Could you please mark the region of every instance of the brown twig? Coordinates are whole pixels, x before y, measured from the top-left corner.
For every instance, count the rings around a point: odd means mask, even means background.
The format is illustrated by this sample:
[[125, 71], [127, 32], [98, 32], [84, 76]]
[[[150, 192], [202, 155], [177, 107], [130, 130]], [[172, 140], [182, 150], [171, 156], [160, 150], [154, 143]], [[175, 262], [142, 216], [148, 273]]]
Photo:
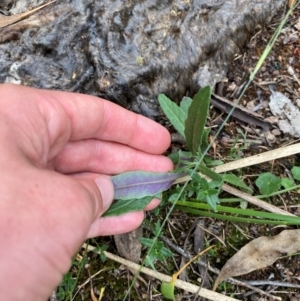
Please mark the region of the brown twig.
[[15, 23], [33, 14], [39, 10], [57, 1], [55, 0], [53, 0], [48, 3], [44, 4], [29, 11], [24, 12], [24, 13], [8, 16], [0, 15], [0, 28], [3, 28], [10, 25]]
[[[195, 294], [196, 292], [200, 296], [209, 300], [216, 301], [238, 301], [237, 299], [226, 296], [212, 291], [207, 289], [203, 288], [198, 292], [199, 288], [198, 286], [176, 279], [175, 286], [179, 288], [190, 292]], [[125, 259], [111, 253], [105, 251], [104, 253], [106, 257], [110, 259], [120, 263], [138, 271], [144, 273], [161, 281], [166, 282], [172, 282], [172, 277], [147, 268], [141, 266], [141, 265], [137, 264]], [[90, 251], [98, 252], [96, 248], [89, 245], [85, 244], [82, 246]]]
[[[225, 281], [232, 284], [240, 286], [245, 287], [250, 290], [254, 291], [259, 294], [266, 296], [275, 300], [281, 300], [281, 298], [279, 297], [274, 296], [260, 289], [253, 286], [247, 282], [246, 282], [232, 278], [229, 278]], [[189, 259], [193, 258], [193, 256], [188, 252], [184, 250], [179, 246], [175, 245], [171, 240], [166, 237], [160, 234], [159, 239], [160, 239], [176, 252], [185, 257]], [[220, 271], [219, 269], [211, 267], [210, 265], [205, 263], [206, 262], [199, 261], [196, 263], [204, 267], [209, 271], [217, 275], [219, 275]], [[152, 231], [150, 227], [146, 227], [151, 231]]]
[[[214, 170], [216, 173], [220, 173], [225, 172], [266, 162], [280, 158], [292, 155], [299, 153], [300, 149], [300, 143], [291, 145], [259, 154], [222, 165], [215, 167]], [[257, 198], [241, 191], [227, 184], [223, 184], [222, 189], [225, 191], [243, 199], [249, 202], [270, 212], [292, 216], [296, 216], [292, 214]], [[190, 176], [184, 176], [186, 177], [179, 178], [174, 184], [182, 183], [190, 180]]]

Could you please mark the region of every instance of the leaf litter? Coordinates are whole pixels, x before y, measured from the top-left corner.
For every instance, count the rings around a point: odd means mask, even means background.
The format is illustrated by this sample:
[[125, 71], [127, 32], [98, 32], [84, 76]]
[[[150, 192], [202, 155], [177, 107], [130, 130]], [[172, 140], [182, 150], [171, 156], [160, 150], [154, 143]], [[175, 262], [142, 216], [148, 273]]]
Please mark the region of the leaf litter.
[[31, 10], [26, 11], [26, 12], [10, 16], [0, 15], [0, 28], [3, 28], [7, 26], [11, 25], [20, 21], [23, 19], [24, 19], [35, 13], [45, 7], [57, 1], [55, 0], [54, 0], [39, 6]]
[[300, 251], [300, 229], [295, 230], [284, 230], [279, 235], [271, 237], [263, 236], [255, 239], [240, 249], [234, 256], [230, 258], [222, 269], [214, 285], [213, 290], [215, 290], [221, 282], [231, 277], [247, 274], [255, 270], [261, 269], [271, 265], [283, 254], [291, 255], [292, 254]]

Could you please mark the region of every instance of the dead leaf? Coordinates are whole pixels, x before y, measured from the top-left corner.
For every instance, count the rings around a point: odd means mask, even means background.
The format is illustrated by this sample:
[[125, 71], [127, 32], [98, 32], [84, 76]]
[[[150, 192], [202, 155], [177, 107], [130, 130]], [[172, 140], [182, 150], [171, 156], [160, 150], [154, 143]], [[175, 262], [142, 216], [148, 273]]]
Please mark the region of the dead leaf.
[[[196, 225], [194, 233], [194, 250], [197, 255], [201, 250], [205, 249], [205, 240], [204, 221], [203, 219], [199, 219]], [[207, 272], [207, 267], [203, 267], [205, 266], [198, 263], [201, 261], [203, 263], [207, 264], [207, 257], [205, 253], [198, 261], [197, 265], [202, 281], [201, 280], [202, 287], [207, 288], [211, 288], [211, 284], [208, 273]]]
[[92, 287], [90, 291], [91, 293], [91, 297], [92, 301], [98, 301], [95, 295], [93, 288]]
[[140, 227], [135, 230], [131, 232], [123, 234], [115, 235], [114, 238], [117, 249], [120, 255], [128, 260], [129, 260], [135, 263], [139, 263], [141, 257], [141, 253], [142, 245], [139, 239], [139, 238], [143, 236], [143, 232], [142, 227]]
[[54, 0], [50, 2], [42, 5], [31, 10], [26, 12], [14, 15], [8, 16], [0, 15], [0, 28], [3, 28], [10, 25], [15, 23], [38, 11], [39, 10], [57, 1], [55, 0]]
[[[143, 237], [143, 230], [141, 226], [140, 227], [131, 232], [117, 235], [114, 235], [114, 240], [118, 251], [121, 256], [132, 262], [137, 263], [141, 260], [141, 255], [142, 245], [139, 239], [141, 237]], [[136, 277], [141, 281], [147, 286], [147, 284], [145, 280], [139, 275]], [[133, 275], [136, 275], [136, 270], [131, 268], [129, 268]]]
[[231, 101], [215, 94], [212, 94], [211, 99], [211, 104], [215, 107], [221, 110], [226, 113], [230, 113], [234, 105], [235, 109], [232, 113], [232, 117], [244, 123], [250, 124], [251, 125], [255, 125], [260, 127], [264, 130], [269, 130], [272, 126], [269, 122], [262, 120], [262, 116], [238, 104], [237, 105]]
[[231, 258], [230, 258], [222, 269], [214, 285], [213, 290], [215, 291], [219, 284], [227, 278], [246, 274], [252, 271], [264, 268], [272, 264], [283, 254], [291, 254], [300, 251], [300, 229], [295, 230], [284, 230], [279, 235], [272, 237], [267, 237], [265, 236], [255, 239], [246, 245]]

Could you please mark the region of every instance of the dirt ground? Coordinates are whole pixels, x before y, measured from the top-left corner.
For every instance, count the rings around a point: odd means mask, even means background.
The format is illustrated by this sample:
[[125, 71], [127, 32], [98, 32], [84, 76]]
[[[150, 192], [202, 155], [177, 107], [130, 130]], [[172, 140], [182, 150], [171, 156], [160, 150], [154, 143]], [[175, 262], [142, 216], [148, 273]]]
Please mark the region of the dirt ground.
[[[294, 104], [300, 108], [300, 83], [299, 79], [300, 67], [300, 7], [290, 17], [274, 47], [251, 85], [242, 99], [241, 105], [250, 110], [254, 109], [264, 119], [272, 116], [268, 105], [270, 97], [270, 86], [290, 98]], [[202, 223], [205, 230], [204, 237], [204, 244], [216, 244], [216, 250], [206, 258], [212, 267], [220, 269], [233, 254], [252, 239], [265, 235], [275, 235], [288, 227], [238, 224], [203, 218]], [[237, 142], [235, 155], [241, 157], [282, 147], [298, 139], [284, 133], [274, 124], [270, 131], [264, 132], [261, 128], [244, 124], [232, 118], [226, 125], [216, 143], [216, 148], [211, 151], [211, 155], [220, 159], [229, 158], [236, 138], [242, 139], [241, 131], [252, 141], [245, 147], [242, 143]], [[267, 44], [283, 17], [285, 11], [281, 11], [266, 28], [259, 29], [242, 53], [237, 54], [226, 80], [218, 85], [215, 93], [232, 101], [236, 99]], [[300, 300], [300, 254], [289, 257], [283, 257], [267, 268], [237, 278], [245, 281], [256, 280], [265, 281], [256, 287], [275, 296], [292, 301]], [[93, 281], [94, 288], [107, 287], [102, 301], [119, 300], [128, 288], [133, 278], [130, 272], [125, 268], [109, 260], [103, 265], [97, 255], [89, 254], [91, 274], [105, 267], [109, 269], [104, 276], [95, 277]], [[194, 254], [194, 234], [193, 224], [196, 217], [174, 210], [163, 235], [168, 237], [174, 244], [183, 248], [189, 253]], [[265, 171], [271, 171], [279, 176], [284, 175], [294, 165], [300, 166], [300, 154], [290, 157], [260, 165], [243, 171], [243, 175], [251, 186], [254, 177]], [[130, 300], [163, 300], [158, 290], [159, 282], [141, 275], [145, 282], [140, 281], [134, 286], [130, 295]], [[272, 300], [247, 288], [226, 282], [219, 291], [241, 300]], [[300, 197], [298, 191], [281, 196], [281, 199], [270, 199], [274, 204], [285, 208], [293, 214], [300, 215], [299, 201]], [[155, 268], [170, 275], [178, 269], [182, 256], [172, 249], [175, 255], [174, 260], [168, 260], [167, 264], [158, 264]], [[220, 110], [212, 107], [209, 121], [213, 135], [215, 127], [227, 116]], [[194, 264], [187, 270], [186, 279], [199, 284], [201, 277], [201, 268]], [[108, 250], [113, 253], [117, 253], [113, 238], [103, 238], [97, 243], [109, 245]], [[178, 290], [176, 300], [200, 300], [189, 294]], [[77, 295], [76, 300], [89, 300], [89, 284]], [[216, 276], [208, 271], [209, 276], [205, 285], [208, 289]], [[83, 271], [78, 283], [79, 285], [89, 278], [87, 271]], [[159, 219], [158, 216], [148, 214], [148, 224]], [[144, 228], [144, 236], [151, 237], [151, 233]], [[171, 147], [175, 148], [182, 147], [175, 141]], [[277, 282], [277, 286], [271, 285], [270, 281]], [[279, 285], [289, 283], [290, 287]]]

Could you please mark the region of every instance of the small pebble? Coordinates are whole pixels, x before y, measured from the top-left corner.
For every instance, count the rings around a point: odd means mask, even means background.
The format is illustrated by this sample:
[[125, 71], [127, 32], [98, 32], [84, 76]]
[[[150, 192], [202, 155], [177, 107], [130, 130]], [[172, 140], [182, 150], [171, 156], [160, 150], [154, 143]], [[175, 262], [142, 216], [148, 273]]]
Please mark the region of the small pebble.
[[266, 139], [270, 142], [271, 142], [271, 143], [276, 141], [276, 139], [275, 135], [270, 132], [269, 131], [266, 135]]
[[275, 136], [280, 136], [281, 135], [281, 131], [278, 129], [274, 129], [270, 132]]
[[244, 157], [244, 152], [242, 151], [238, 151], [237, 154], [238, 156], [243, 157]]
[[228, 146], [229, 138], [227, 137], [222, 137], [220, 140], [220, 145], [224, 147], [227, 147]]
[[237, 86], [235, 82], [233, 82], [227, 87], [227, 91], [235, 91], [235, 90]]
[[288, 66], [287, 71], [290, 75], [294, 75], [295, 73], [292, 67], [290, 66]]
[[269, 116], [271, 117], [268, 117], [264, 119], [266, 122], [270, 122], [271, 124], [278, 123], [278, 117], [273, 116]]
[[253, 101], [249, 101], [246, 106], [248, 110], [254, 111], [253, 110], [255, 106], [256, 100], [251, 100]]
[[278, 76], [280, 74], [279, 70], [274, 70], [272, 73], [273, 76]]

